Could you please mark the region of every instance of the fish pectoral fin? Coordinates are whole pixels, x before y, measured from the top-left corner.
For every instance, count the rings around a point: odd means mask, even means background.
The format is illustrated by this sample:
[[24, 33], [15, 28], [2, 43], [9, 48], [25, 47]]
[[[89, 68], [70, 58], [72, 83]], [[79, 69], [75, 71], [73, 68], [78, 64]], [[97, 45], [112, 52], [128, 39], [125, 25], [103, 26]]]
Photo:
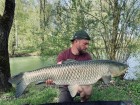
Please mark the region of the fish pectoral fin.
[[79, 85], [75, 84], [77, 85], [72, 85], [68, 86], [69, 91], [72, 97], [75, 97], [78, 91], [78, 89]]
[[47, 82], [43, 81], [39, 81], [34, 84], [36, 85], [45, 84]]
[[102, 76], [102, 78], [104, 82], [106, 85], [110, 83], [111, 79], [111, 75], [107, 75], [109, 76]]

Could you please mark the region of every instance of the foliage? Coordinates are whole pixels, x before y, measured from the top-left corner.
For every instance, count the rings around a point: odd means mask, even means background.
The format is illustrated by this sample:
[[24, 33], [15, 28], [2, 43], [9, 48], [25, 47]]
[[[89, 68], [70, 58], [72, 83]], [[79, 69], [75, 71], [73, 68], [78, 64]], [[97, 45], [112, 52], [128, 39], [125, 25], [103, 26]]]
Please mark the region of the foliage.
[[0, 9], [0, 17], [3, 13], [4, 9], [4, 2], [5, 4], [4, 0], [1, 0], [0, 3], [1, 4]]
[[[136, 74], [137, 79], [139, 79], [140, 81], [140, 72], [137, 71]], [[140, 68], [140, 67], [139, 66], [139, 68]]]
[[138, 48], [139, 42], [139, 16], [140, 14], [139, 9], [140, 1], [136, 0], [119, 1], [113, 2], [113, 0], [108, 0], [104, 1], [100, 0], [86, 0], [88, 1], [83, 0], [77, 1], [71, 0], [59, 0], [50, 2], [49, 0], [44, 0], [40, 1], [34, 0], [22, 1], [24, 0], [17, 0], [16, 3], [16, 8], [15, 19], [11, 33], [9, 43], [9, 50], [11, 55], [13, 55], [20, 50], [27, 50], [31, 48], [37, 51], [42, 55], [54, 55], [58, 54], [61, 50], [65, 49], [71, 45], [69, 39], [73, 36], [74, 32], [80, 29], [85, 29], [90, 35], [92, 39], [90, 45], [89, 51], [93, 56], [93, 58], [98, 59], [112, 59], [117, 60], [123, 62], [127, 59], [130, 53], [134, 52], [140, 48]]

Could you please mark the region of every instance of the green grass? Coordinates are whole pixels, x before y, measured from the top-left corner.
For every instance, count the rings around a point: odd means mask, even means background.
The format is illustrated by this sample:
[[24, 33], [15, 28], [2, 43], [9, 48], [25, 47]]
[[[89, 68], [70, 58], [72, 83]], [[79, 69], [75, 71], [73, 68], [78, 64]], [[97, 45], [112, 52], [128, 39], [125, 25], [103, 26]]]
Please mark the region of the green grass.
[[123, 81], [121, 80], [117, 82], [113, 85], [108, 86], [104, 87], [106, 86], [102, 86], [98, 84], [95, 85], [93, 91], [93, 95], [91, 96], [91, 100], [95, 101], [99, 100], [108, 101], [121, 101], [119, 100], [126, 101], [131, 101], [136, 105], [140, 105], [140, 80], [135, 81], [131, 81], [125, 80]]
[[15, 96], [14, 93], [15, 95], [15, 90], [12, 90], [11, 92], [3, 94], [4, 95], [1, 95], [0, 101], [0, 105], [17, 105], [28, 104], [37, 105], [43, 103], [41, 104], [46, 103], [48, 103], [55, 102], [56, 98], [58, 93], [57, 94], [58, 90], [56, 88], [52, 88], [40, 85], [41, 86], [36, 86], [32, 84], [25, 90], [25, 91], [23, 95], [21, 97], [17, 98], [13, 97]]
[[[127, 80], [123, 81], [121, 80], [112, 85], [106, 86], [99, 82], [93, 85], [93, 91], [92, 95], [90, 99], [90, 101], [99, 101], [97, 100], [104, 101], [131, 101], [136, 105], [140, 105], [140, 80], [134, 81], [125, 81]], [[58, 89], [53, 87], [47, 87], [44, 85], [36, 85], [32, 84], [28, 86], [28, 87], [24, 93], [21, 97], [16, 99], [14, 96], [15, 92], [14, 88], [11, 92], [3, 94], [0, 95], [0, 105], [15, 105], [28, 104], [26, 103], [34, 105], [46, 103], [53, 103], [57, 102], [58, 97], [59, 93]], [[78, 98], [77, 96], [76, 101], [79, 101], [79, 97]]]

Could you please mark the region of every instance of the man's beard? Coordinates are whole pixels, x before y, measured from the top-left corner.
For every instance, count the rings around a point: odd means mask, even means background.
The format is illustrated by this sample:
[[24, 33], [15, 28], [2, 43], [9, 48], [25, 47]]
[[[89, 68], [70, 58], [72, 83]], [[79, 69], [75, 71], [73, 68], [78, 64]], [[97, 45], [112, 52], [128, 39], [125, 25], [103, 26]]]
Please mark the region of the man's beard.
[[85, 50], [81, 50], [81, 48], [77, 49], [79, 50], [79, 54], [82, 54], [86, 52], [86, 48]]

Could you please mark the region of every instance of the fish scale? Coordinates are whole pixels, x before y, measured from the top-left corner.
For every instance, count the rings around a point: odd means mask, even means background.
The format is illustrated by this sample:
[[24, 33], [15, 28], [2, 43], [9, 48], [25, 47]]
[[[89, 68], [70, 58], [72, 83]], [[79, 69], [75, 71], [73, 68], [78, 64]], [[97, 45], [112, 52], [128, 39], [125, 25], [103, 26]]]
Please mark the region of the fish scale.
[[[129, 67], [125, 64], [114, 61], [108, 60], [97, 60], [81, 61], [77, 61], [73, 60], [73, 61], [58, 65], [58, 64], [42, 68], [33, 71], [21, 73], [17, 75], [12, 77], [9, 80], [10, 83], [15, 83], [16, 85], [16, 97], [19, 97], [23, 93], [25, 89], [30, 83], [35, 82], [42, 81], [46, 81], [47, 79], [51, 79], [57, 85], [69, 85], [70, 88], [70, 86], [79, 85], [87, 85], [96, 83], [98, 80], [106, 76], [115, 76], [122, 75], [126, 70], [127, 67]], [[106, 78], [108, 84], [111, 81], [107, 79]], [[72, 92], [74, 91], [69, 91]]]

